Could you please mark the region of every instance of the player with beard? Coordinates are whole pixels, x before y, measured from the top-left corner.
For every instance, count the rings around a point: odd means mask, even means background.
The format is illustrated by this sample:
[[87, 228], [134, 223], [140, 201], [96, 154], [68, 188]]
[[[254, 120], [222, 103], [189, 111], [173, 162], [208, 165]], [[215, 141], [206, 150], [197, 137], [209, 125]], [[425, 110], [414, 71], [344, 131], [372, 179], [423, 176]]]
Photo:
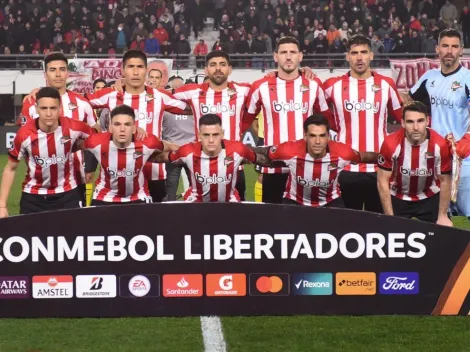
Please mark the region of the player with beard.
[[[463, 54], [463, 46], [460, 33], [452, 29], [445, 29], [440, 34], [436, 51], [439, 56], [441, 67], [427, 71], [403, 98], [406, 100], [411, 99], [423, 102], [430, 106], [431, 128], [444, 137], [451, 133], [458, 142], [470, 129], [469, 109], [470, 99], [470, 70], [460, 65], [460, 58]], [[461, 165], [456, 203], [451, 206], [453, 212], [470, 218], [470, 158], [466, 158]], [[457, 177], [457, 172], [452, 176]]]
[[[402, 103], [394, 81], [390, 78], [379, 74], [370, 70], [370, 64], [374, 57], [369, 39], [362, 35], [355, 35], [348, 40], [346, 59], [350, 67], [350, 71], [345, 75], [328, 79], [324, 84], [326, 97], [333, 107], [334, 119], [334, 128], [337, 132], [337, 141], [348, 145], [360, 152], [379, 152], [384, 139], [387, 134], [387, 122], [389, 114], [397, 121], [401, 120]], [[377, 164], [349, 164], [340, 175], [339, 180], [343, 200], [346, 208], [382, 213], [382, 208], [377, 188]]]
[[[274, 61], [279, 65], [276, 75], [262, 78], [252, 84], [247, 100], [246, 109], [242, 121], [242, 131], [247, 131], [262, 108], [264, 123], [264, 145], [268, 146], [277, 145], [289, 141], [297, 140], [303, 138], [303, 123], [311, 114], [321, 112], [328, 116], [330, 116], [321, 81], [317, 79], [309, 80], [300, 74], [299, 66], [303, 58], [299, 42], [294, 37], [283, 37], [278, 42], [274, 54]], [[281, 203], [288, 178], [288, 168], [262, 168], [263, 178], [262, 183], [263, 189], [262, 200], [267, 203]]]

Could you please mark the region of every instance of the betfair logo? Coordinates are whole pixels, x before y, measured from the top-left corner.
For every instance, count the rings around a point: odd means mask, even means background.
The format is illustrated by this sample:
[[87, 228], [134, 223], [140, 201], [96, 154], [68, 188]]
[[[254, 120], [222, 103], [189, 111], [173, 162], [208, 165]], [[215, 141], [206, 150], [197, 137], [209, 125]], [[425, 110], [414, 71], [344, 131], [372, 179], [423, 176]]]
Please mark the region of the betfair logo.
[[376, 295], [376, 274], [371, 272], [341, 272], [336, 274], [336, 295]]

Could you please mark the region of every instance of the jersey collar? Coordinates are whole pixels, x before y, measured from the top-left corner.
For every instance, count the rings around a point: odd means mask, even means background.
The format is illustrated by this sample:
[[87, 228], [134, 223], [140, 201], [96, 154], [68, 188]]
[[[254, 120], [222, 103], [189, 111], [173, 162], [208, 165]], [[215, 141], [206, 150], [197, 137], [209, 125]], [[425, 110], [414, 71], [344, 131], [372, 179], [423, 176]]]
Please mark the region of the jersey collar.
[[443, 77], [447, 77], [456, 73], [462, 68], [462, 65], [459, 65], [457, 69], [449, 73], [444, 74], [442, 71], [441, 69], [440, 72]]

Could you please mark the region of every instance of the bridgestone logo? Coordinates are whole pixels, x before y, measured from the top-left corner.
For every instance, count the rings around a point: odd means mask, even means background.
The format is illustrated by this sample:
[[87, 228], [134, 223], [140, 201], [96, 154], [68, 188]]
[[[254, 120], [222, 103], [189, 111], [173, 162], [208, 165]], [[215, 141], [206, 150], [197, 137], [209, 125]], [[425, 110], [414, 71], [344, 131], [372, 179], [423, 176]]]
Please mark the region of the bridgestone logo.
[[99, 292], [91, 291], [93, 292], [83, 292], [82, 295], [85, 296], [110, 296], [110, 292], [101, 292], [97, 291]]

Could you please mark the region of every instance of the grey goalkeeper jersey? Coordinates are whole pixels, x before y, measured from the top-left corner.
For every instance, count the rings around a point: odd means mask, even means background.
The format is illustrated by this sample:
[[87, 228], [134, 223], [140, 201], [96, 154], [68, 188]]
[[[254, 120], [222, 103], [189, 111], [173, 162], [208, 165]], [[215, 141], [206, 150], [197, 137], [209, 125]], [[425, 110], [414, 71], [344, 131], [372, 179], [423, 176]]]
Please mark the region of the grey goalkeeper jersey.
[[174, 143], [180, 145], [180, 146], [195, 141], [195, 130], [194, 117], [191, 115], [176, 115], [168, 112], [164, 112], [163, 116], [162, 127], [162, 139], [166, 141]]

